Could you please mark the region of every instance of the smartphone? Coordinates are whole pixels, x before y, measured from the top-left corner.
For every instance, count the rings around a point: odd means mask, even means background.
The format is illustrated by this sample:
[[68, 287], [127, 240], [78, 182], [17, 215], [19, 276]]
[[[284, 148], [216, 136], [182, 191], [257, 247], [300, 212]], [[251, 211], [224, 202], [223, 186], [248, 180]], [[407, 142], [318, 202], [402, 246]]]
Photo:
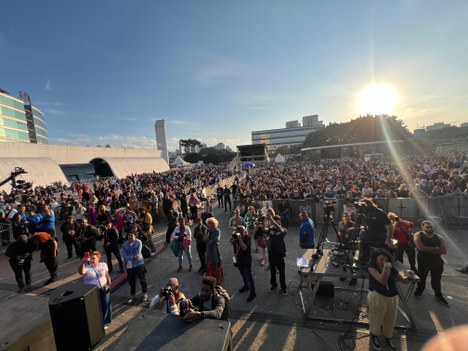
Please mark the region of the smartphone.
[[90, 260], [90, 253], [89, 252], [85, 252], [84, 255], [84, 257], [88, 263]]

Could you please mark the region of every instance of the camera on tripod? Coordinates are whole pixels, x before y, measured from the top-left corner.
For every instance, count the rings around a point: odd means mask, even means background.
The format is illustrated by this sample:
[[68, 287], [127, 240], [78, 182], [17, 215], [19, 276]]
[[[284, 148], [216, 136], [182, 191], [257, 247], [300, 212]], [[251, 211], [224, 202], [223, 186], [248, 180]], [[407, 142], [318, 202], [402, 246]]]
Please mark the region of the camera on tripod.
[[368, 206], [367, 202], [359, 201], [358, 202], [354, 202], [354, 207], [356, 211], [357, 214], [363, 214], [363, 215], [367, 212]]
[[336, 201], [334, 200], [324, 200], [322, 204], [322, 207], [325, 213], [325, 214], [329, 215], [328, 214], [335, 211], [334, 204], [336, 204]]

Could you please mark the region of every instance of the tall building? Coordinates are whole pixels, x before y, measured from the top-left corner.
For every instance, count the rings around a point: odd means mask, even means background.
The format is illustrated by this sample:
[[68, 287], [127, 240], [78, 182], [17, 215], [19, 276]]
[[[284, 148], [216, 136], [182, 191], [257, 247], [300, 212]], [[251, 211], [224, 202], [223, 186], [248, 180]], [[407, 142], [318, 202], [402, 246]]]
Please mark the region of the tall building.
[[318, 120], [318, 115], [316, 114], [317, 115], [313, 115], [305, 116], [303, 118], [303, 126], [305, 127], [315, 125], [320, 122]]
[[156, 142], [157, 146], [157, 150], [161, 150], [161, 157], [167, 161], [165, 162], [169, 162], [169, 156], [168, 154], [167, 143], [165, 127], [165, 120], [156, 120], [155, 124]]
[[303, 126], [301, 127], [298, 121], [286, 122], [286, 128], [257, 131], [252, 131], [252, 144], [265, 144], [270, 151], [284, 146], [293, 146], [302, 144], [309, 134], [325, 127], [322, 121], [318, 121], [318, 115], [312, 115], [303, 117]]
[[32, 104], [28, 94], [24, 92], [20, 93], [20, 99], [14, 97], [6, 91], [0, 88], [0, 142], [20, 142], [31, 143], [48, 144], [48, 136], [46, 122], [46, 118], [43, 112]]

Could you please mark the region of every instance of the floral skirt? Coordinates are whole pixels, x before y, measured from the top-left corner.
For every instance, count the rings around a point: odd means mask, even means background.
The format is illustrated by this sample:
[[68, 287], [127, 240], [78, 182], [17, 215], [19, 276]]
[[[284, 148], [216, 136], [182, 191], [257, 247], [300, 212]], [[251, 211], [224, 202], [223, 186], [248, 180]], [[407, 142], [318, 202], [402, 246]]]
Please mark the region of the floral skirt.
[[206, 268], [206, 274], [209, 276], [214, 277], [217, 281], [218, 284], [221, 284], [223, 282], [224, 276], [222, 265], [222, 263], [217, 264], [213, 263], [207, 263]]

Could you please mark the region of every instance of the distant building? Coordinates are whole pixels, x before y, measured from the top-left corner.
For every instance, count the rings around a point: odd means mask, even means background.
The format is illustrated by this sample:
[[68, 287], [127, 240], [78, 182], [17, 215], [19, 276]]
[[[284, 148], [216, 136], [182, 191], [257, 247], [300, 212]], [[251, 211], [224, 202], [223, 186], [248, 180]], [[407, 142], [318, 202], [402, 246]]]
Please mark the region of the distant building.
[[296, 128], [301, 127], [300, 123], [296, 120], [294, 121], [290, 121], [286, 122], [286, 123], [285, 127], [288, 128]]
[[438, 122], [440, 123], [435, 123], [432, 125], [426, 126], [426, 131], [430, 131], [439, 130], [450, 127], [452, 125], [442, 122]]
[[213, 147], [216, 149], [219, 150], [225, 150], [226, 148], [225, 144], [223, 143], [219, 143]]
[[161, 150], [161, 157], [167, 161], [165, 162], [169, 162], [166, 134], [165, 125], [165, 120], [156, 120], [155, 125], [156, 142], [157, 146], [157, 150]]
[[6, 91], [0, 88], [0, 142], [18, 142], [29, 143], [48, 144], [48, 136], [46, 122], [46, 118], [43, 112], [32, 104], [28, 94], [24, 92], [20, 93], [20, 99], [13, 97]]
[[303, 119], [303, 124], [302, 124], [304, 127], [311, 126], [315, 125], [319, 123], [318, 119], [318, 115], [310, 115], [308, 116], [304, 116]]
[[301, 127], [298, 121], [291, 121], [286, 123], [286, 128], [257, 131], [252, 131], [252, 144], [265, 144], [269, 150], [273, 150], [285, 146], [293, 146], [302, 144], [308, 135], [325, 127], [322, 121], [318, 121], [318, 115], [303, 116], [303, 126]]

